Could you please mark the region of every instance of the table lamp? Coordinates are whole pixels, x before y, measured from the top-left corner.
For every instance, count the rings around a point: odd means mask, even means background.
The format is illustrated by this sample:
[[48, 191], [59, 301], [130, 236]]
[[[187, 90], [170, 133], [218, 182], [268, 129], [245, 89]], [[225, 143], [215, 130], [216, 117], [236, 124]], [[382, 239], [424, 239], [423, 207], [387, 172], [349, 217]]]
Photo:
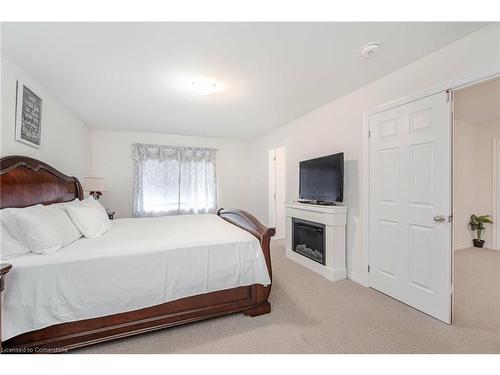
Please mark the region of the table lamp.
[[104, 182], [104, 178], [96, 177], [85, 177], [83, 183], [83, 189], [84, 191], [88, 191], [91, 196], [95, 199], [99, 199], [102, 195], [102, 193], [106, 191], [106, 188]]

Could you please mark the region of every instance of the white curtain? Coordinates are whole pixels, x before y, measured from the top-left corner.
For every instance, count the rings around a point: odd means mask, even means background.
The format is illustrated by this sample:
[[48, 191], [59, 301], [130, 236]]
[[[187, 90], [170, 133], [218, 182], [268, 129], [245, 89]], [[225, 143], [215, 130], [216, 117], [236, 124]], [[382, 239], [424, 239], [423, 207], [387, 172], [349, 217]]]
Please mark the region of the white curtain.
[[134, 174], [134, 192], [133, 213], [134, 217], [159, 216], [180, 214], [203, 213], [214, 213], [217, 205], [216, 163], [216, 149], [143, 144], [133, 144]]

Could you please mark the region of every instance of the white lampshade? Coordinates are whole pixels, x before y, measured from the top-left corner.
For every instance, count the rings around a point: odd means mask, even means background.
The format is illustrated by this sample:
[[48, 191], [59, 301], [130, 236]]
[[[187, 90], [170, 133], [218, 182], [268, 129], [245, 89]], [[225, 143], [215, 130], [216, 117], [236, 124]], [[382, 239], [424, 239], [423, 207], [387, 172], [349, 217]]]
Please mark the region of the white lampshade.
[[104, 178], [96, 177], [85, 177], [83, 183], [83, 190], [85, 191], [89, 191], [102, 192], [106, 191], [106, 187], [104, 182]]

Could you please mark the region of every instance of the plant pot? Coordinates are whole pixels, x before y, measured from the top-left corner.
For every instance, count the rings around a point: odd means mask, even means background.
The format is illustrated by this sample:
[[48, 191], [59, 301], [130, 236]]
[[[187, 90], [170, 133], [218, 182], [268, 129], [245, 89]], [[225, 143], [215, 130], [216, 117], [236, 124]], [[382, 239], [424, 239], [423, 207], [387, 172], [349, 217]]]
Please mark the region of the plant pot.
[[474, 247], [481, 248], [483, 248], [485, 241], [483, 240], [473, 239], [473, 241]]

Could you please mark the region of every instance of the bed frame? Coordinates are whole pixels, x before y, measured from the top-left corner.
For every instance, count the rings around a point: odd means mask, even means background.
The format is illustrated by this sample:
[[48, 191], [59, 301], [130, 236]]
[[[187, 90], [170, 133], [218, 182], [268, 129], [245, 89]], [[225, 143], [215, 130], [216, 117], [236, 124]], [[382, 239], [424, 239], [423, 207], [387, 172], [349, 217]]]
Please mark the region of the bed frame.
[[[271, 312], [268, 298], [271, 286], [253, 285], [218, 291], [185, 298], [146, 308], [95, 318], [59, 324], [21, 334], [1, 343], [0, 349], [9, 352], [58, 352], [115, 339], [228, 314], [240, 312], [253, 317]], [[47, 204], [70, 201], [76, 198], [83, 199], [82, 188], [77, 178], [65, 175], [48, 165], [38, 160], [22, 156], [8, 156], [0, 159], [0, 208], [15, 207], [24, 207], [36, 204]], [[266, 263], [271, 277], [270, 239], [275, 233], [274, 228], [268, 228], [263, 225], [253, 216], [245, 211], [234, 209], [221, 209], [216, 213], [223, 219], [249, 232], [259, 240], [264, 254]], [[1, 275], [7, 289], [9, 281], [7, 273], [10, 269]], [[16, 272], [14, 267], [10, 272]]]

